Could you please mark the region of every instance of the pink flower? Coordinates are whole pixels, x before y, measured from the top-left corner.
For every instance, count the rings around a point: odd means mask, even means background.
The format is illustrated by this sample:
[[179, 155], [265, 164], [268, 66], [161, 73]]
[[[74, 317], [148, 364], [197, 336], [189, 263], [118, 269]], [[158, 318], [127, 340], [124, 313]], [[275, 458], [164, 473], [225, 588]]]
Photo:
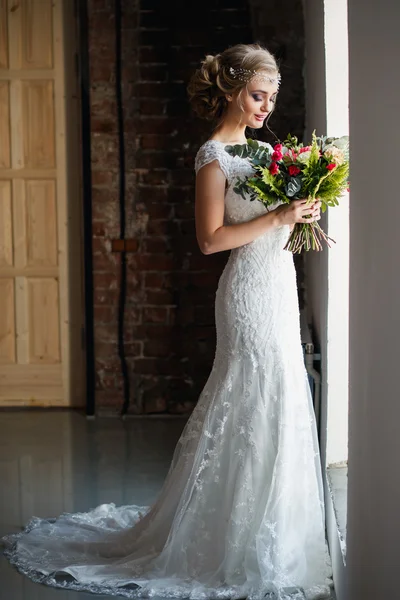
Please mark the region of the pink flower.
[[282, 153], [283, 145], [279, 143], [275, 145], [273, 149], [274, 149], [274, 151]]
[[294, 176], [298, 175], [301, 171], [302, 170], [298, 167], [294, 165], [290, 165], [288, 168], [288, 171], [290, 176]]
[[276, 162], [272, 162], [269, 168], [269, 170], [272, 175], [276, 175], [279, 171], [279, 168]]
[[311, 146], [306, 146], [299, 149], [299, 154], [306, 152], [311, 151]]
[[283, 158], [285, 159], [283, 160], [289, 161], [289, 160], [293, 162], [296, 161], [298, 154], [292, 149], [288, 150], [284, 155]]
[[272, 157], [271, 157], [273, 161], [278, 161], [282, 159], [283, 157], [283, 155], [281, 151], [275, 150], [272, 155]]
[[336, 164], [332, 163], [328, 164], [326, 168], [330, 171], [331, 171], [336, 168]]

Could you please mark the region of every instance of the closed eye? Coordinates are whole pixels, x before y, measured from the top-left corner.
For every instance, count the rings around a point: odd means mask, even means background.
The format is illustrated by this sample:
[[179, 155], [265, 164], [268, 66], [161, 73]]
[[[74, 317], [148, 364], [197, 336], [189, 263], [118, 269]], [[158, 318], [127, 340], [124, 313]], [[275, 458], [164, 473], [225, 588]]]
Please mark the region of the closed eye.
[[[253, 96], [252, 97], [255, 101], [259, 102], [263, 101], [263, 96], [260, 94], [255, 93], [251, 95]], [[275, 103], [277, 98], [277, 94], [274, 94], [274, 95], [270, 97], [269, 101], [273, 103]]]

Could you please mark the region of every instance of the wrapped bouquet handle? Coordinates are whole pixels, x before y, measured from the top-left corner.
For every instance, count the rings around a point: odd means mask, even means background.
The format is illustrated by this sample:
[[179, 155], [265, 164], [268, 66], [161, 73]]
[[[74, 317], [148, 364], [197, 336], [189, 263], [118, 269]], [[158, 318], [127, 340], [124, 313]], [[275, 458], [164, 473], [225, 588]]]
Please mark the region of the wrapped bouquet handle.
[[[287, 243], [284, 247], [284, 249], [290, 251], [294, 254], [300, 253], [304, 250], [307, 251], [312, 250], [321, 251], [323, 248], [323, 242], [325, 242], [328, 247], [331, 247], [331, 243], [336, 243], [334, 239], [330, 238], [323, 230], [320, 226], [318, 222], [314, 221], [311, 223], [295, 223], [290, 235]], [[313, 198], [309, 198], [307, 203], [310, 204], [315, 201]]]

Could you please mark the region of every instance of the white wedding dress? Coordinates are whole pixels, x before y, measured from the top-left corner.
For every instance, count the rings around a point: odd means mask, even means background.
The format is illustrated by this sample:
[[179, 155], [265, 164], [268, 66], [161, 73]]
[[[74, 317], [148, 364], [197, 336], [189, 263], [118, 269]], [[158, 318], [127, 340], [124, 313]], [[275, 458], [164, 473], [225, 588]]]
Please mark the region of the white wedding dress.
[[[311, 600], [330, 597], [331, 572], [325, 539], [322, 482], [314, 414], [301, 346], [296, 278], [292, 254], [283, 249], [289, 234], [289, 226], [281, 226], [268, 231], [253, 242], [233, 250], [219, 282], [216, 298], [217, 347], [214, 363], [208, 380], [177, 444], [170, 469], [158, 498], [151, 507], [102, 505], [86, 513], [64, 514], [56, 519], [32, 519], [23, 532], [3, 538], [6, 555], [19, 570], [35, 581], [58, 587], [133, 598], [159, 596], [164, 598], [229, 599], [237, 598], [285, 600]], [[232, 191], [236, 178], [251, 173], [252, 169], [247, 160], [227, 154], [222, 143], [210, 140], [201, 147], [196, 158], [196, 171], [216, 159], [228, 180], [225, 202], [225, 220], [230, 224], [246, 221], [267, 211], [261, 202], [245, 200]]]

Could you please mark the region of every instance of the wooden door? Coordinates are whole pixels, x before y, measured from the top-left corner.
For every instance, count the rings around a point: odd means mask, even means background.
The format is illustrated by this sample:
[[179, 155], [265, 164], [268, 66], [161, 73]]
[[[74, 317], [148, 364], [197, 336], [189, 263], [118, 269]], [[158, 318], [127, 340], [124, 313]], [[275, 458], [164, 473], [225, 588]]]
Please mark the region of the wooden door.
[[0, 406], [18, 405], [67, 406], [83, 404], [83, 353], [81, 345], [83, 323], [80, 196], [78, 159], [79, 155], [79, 125], [76, 87], [73, 0], [0, 0]]

